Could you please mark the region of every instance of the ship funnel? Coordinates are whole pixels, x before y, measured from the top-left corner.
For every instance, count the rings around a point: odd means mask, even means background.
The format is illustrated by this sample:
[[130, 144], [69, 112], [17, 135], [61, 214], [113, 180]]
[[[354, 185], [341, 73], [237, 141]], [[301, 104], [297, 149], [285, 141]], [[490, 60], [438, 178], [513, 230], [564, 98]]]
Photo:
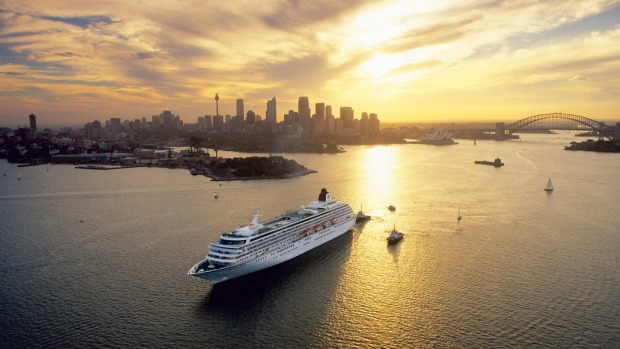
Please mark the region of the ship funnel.
[[324, 202], [327, 201], [329, 193], [326, 189], [327, 188], [323, 188], [322, 187], [321, 192], [319, 195], [318, 201], [320, 202]]

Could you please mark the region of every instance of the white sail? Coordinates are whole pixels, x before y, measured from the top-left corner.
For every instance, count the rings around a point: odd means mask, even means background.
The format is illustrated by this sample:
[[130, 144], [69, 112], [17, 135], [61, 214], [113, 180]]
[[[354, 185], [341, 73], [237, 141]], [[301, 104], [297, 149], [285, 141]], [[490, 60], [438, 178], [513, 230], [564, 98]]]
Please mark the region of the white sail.
[[543, 189], [546, 191], [552, 191], [554, 190], [554, 186], [553, 185], [550, 176], [549, 178], [545, 188]]

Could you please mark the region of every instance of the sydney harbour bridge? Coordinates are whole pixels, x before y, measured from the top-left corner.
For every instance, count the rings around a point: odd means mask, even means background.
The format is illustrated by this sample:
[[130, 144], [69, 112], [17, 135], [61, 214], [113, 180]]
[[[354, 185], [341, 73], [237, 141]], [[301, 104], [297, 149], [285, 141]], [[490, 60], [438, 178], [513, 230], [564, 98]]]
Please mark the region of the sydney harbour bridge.
[[614, 139], [618, 139], [620, 134], [620, 122], [614, 126], [608, 126], [603, 122], [594, 120], [587, 117], [576, 115], [556, 112], [552, 113], [540, 114], [528, 117], [509, 124], [501, 122], [497, 123], [495, 131], [496, 139], [502, 139], [511, 138], [514, 133], [537, 131], [560, 130], [573, 130], [586, 132], [590, 132], [594, 136], [601, 138]]

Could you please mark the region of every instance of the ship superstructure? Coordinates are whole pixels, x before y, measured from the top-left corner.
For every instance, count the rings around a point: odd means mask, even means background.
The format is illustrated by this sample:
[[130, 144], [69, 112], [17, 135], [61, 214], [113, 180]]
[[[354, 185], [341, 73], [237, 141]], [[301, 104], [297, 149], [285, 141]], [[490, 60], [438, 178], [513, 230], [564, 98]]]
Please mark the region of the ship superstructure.
[[260, 209], [253, 215], [250, 224], [222, 234], [217, 242], [209, 243], [209, 251], [205, 259], [195, 265], [189, 270], [188, 274], [206, 279], [215, 284], [267, 268], [291, 259], [327, 242], [347, 232], [355, 223], [356, 217], [349, 205], [335, 200], [324, 187], [319, 195], [318, 200], [270, 220], [259, 222]]

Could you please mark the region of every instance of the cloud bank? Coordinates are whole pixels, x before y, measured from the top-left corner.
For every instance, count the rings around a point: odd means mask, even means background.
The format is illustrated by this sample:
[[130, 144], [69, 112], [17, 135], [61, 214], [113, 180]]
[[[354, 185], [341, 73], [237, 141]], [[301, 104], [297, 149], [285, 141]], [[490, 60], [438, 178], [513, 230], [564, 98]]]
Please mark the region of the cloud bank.
[[357, 115], [363, 111], [378, 113], [382, 121], [397, 121], [519, 118], [546, 112], [563, 111], [599, 119], [618, 118], [620, 91], [620, 1], [473, 1], [465, 3], [457, 1], [319, 1], [309, 2], [285, 0], [211, 2], [195, 1], [22, 1], [6, 0], [0, 3], [0, 91], [0, 124], [11, 125], [24, 122], [31, 111], [52, 123], [83, 123], [95, 119], [148, 117], [165, 109], [173, 110], [187, 122], [194, 122], [199, 115], [214, 114], [213, 96], [218, 92], [222, 111], [234, 114], [234, 99], [244, 98], [247, 109], [264, 115], [266, 101], [276, 96], [280, 115], [295, 108], [298, 96], [308, 96], [311, 102], [353, 107]]

